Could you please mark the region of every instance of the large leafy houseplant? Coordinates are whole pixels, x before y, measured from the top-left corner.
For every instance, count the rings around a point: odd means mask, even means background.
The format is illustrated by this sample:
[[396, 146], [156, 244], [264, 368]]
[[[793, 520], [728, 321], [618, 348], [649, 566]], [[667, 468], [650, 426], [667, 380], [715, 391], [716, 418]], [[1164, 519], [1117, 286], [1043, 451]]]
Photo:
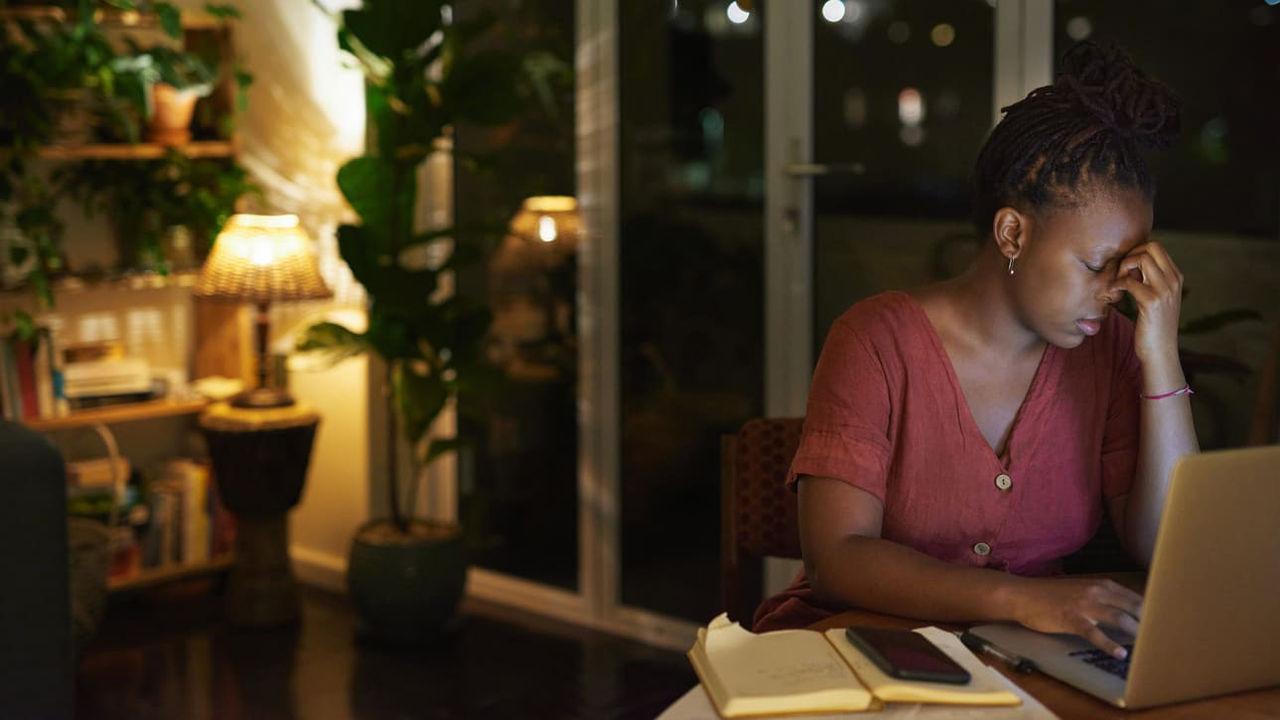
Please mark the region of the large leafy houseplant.
[[[337, 175], [338, 186], [360, 221], [338, 227], [338, 251], [368, 295], [367, 328], [362, 333], [328, 321], [311, 326], [298, 341], [299, 350], [327, 353], [333, 361], [364, 352], [376, 353], [385, 363], [390, 407], [401, 437], [413, 451], [416, 474], [403, 488], [393, 442], [388, 463], [389, 518], [368, 523], [356, 534], [348, 577], [358, 611], [363, 605], [364, 553], [373, 544], [403, 548], [441, 537], [441, 525], [412, 518], [413, 498], [422, 467], [461, 444], [457, 437], [430, 437], [432, 424], [458, 393], [484, 389], [496, 373], [482, 361], [481, 344], [491, 322], [488, 308], [446, 287], [446, 275], [481, 257], [489, 234], [482, 228], [415, 229], [415, 206], [418, 201], [417, 168], [435, 152], [451, 152], [451, 129], [456, 125], [495, 126], [511, 121], [526, 104], [543, 72], [555, 67], [542, 56], [518, 55], [487, 41], [496, 19], [490, 14], [455, 20], [452, 3], [439, 0], [367, 0], [358, 8], [342, 12], [337, 40], [364, 73], [368, 136], [366, 153], [343, 164]], [[417, 623], [427, 605], [447, 605], [442, 614], [451, 615], [455, 597], [451, 600], [403, 599], [361, 613], [383, 627], [382, 635], [402, 640], [433, 631], [438, 622]], [[457, 570], [445, 583], [460, 594], [463, 564], [454, 556], [423, 561]], [[370, 593], [379, 601], [413, 583], [410, 577], [399, 577]], [[407, 624], [395, 625], [398, 613]]]

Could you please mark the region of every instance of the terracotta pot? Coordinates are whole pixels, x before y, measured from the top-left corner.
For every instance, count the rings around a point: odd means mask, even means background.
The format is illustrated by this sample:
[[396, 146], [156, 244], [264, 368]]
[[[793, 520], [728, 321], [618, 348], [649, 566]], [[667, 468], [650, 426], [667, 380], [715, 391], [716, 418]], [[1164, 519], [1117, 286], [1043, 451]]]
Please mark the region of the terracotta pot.
[[195, 105], [200, 96], [197, 91], [192, 89], [180, 90], [166, 83], [157, 83], [152, 87], [153, 113], [149, 124], [147, 137], [149, 141], [169, 145], [185, 144], [191, 140], [190, 125], [193, 117]]

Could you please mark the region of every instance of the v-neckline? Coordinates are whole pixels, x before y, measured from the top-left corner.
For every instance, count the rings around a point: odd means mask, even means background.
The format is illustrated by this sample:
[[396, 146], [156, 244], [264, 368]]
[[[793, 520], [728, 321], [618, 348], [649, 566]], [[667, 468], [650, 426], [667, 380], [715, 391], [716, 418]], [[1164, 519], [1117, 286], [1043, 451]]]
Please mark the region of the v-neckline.
[[908, 299], [919, 319], [925, 326], [935, 353], [945, 369], [956, 401], [960, 409], [965, 432], [977, 439], [992, 458], [1006, 470], [1009, 466], [1009, 453], [1027, 407], [1040, 390], [1053, 346], [1046, 343], [1031, 381], [1004, 438], [1003, 448], [998, 450], [990, 444], [976, 421], [953, 364], [939, 333], [918, 299], [906, 293], [901, 293]]

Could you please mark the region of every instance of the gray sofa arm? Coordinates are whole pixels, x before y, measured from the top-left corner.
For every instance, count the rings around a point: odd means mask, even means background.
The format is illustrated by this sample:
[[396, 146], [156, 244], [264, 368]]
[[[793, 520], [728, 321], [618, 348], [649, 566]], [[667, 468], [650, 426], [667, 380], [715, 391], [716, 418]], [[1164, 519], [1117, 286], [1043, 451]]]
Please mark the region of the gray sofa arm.
[[72, 717], [74, 678], [69, 605], [65, 468], [60, 454], [46, 437], [19, 424], [0, 419], [0, 637], [0, 718], [47, 719]]

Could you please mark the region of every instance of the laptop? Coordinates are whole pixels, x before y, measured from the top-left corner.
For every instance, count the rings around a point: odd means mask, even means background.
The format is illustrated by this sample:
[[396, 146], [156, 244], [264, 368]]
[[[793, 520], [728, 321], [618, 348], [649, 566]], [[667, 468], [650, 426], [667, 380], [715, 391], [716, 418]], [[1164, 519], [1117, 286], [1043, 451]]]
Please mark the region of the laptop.
[[1042, 634], [1013, 624], [977, 625], [971, 632], [1006, 651], [1030, 659], [1045, 673], [1121, 708], [1136, 709], [1280, 684], [1280, 445], [1209, 452], [1182, 457], [1174, 467], [1145, 591], [1144, 608], [1136, 639], [1108, 633], [1124, 646], [1132, 643], [1127, 661], [1117, 661], [1074, 634]]

